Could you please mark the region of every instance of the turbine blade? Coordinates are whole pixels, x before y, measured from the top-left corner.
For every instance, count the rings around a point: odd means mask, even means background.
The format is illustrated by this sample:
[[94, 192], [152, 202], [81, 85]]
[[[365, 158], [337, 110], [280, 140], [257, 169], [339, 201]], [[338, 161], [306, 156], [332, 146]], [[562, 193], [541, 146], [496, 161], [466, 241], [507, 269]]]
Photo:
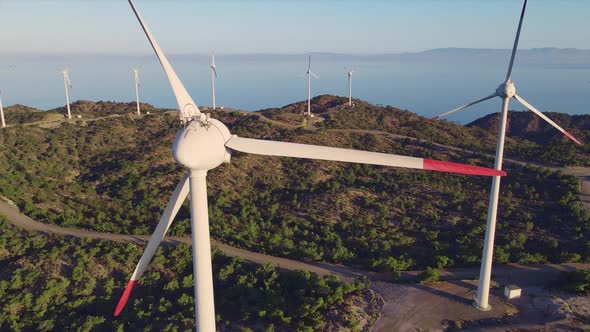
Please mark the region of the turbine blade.
[[441, 114], [429, 119], [430, 120], [435, 120], [447, 115], [448, 115], [466, 108], [473, 105], [477, 104], [492, 98], [498, 96], [496, 92], [492, 94], [483, 98], [470, 103], [464, 105], [449, 111]]
[[311, 71], [308, 73], [317, 79], [319, 79], [319, 77], [312, 72]]
[[163, 52], [160, 48], [147, 26], [144, 22], [139, 12], [135, 6], [132, 0], [128, 0], [129, 3], [146, 35], [162, 66], [165, 72], [173, 91], [177, 101], [180, 113], [181, 119], [184, 122], [200, 115], [200, 111], [195, 103], [180, 80]]
[[311, 65], [311, 55], [309, 55], [308, 60], [308, 71], [310, 71]]
[[575, 137], [558, 125], [553, 121], [526, 101], [521, 97], [517, 95], [513, 97], [518, 100], [521, 104], [528, 108], [531, 111], [536, 114], [554, 127], [561, 132], [570, 139], [576, 143], [580, 145], [582, 145], [582, 143], [578, 140]]
[[217, 78], [217, 74], [215, 66], [213, 66], [211, 67], [214, 73], [215, 77], [216, 78]]
[[114, 313], [114, 317], [118, 316], [124, 307], [133, 289], [144, 272], [154, 255], [156, 250], [163, 239], [173, 220], [182, 204], [188, 195], [189, 191], [188, 173], [182, 179], [175, 189], [158, 224], [147, 245], [146, 248], [129, 281], [122, 296], [119, 301]]
[[238, 137], [234, 136], [226, 143], [226, 147], [241, 152], [262, 155], [275, 156], [334, 161], [359, 163], [394, 167], [418, 169], [454, 173], [488, 176], [503, 176], [507, 174], [502, 171], [481, 167], [420, 158], [389, 154], [356, 150], [329, 147], [303, 144], [271, 141]]
[[506, 78], [507, 82], [511, 77], [512, 72], [515, 58], [518, 46], [520, 36], [524, 17], [526, 9], [527, 4], [527, 0], [524, 0], [524, 3], [522, 9], [520, 18], [514, 43], [508, 70]]

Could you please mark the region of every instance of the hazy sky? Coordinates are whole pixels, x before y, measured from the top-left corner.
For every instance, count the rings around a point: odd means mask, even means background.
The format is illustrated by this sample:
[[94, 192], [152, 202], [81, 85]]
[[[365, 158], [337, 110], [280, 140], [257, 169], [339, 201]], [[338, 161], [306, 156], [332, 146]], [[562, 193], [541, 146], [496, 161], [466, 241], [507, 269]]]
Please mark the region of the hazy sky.
[[[135, 0], [136, 4], [164, 49], [167, 53], [208, 53], [213, 47], [220, 53], [292, 53], [325, 52], [372, 54], [423, 50], [446, 47], [510, 48], [523, 1], [517, 0], [343, 0], [336, 1], [288, 0]], [[152, 53], [126, 0], [0, 0], [0, 55], [25, 54], [96, 54], [109, 53], [135, 55]], [[522, 48], [551, 47], [590, 49], [590, 19], [590, 0], [530, 0], [521, 41]]]

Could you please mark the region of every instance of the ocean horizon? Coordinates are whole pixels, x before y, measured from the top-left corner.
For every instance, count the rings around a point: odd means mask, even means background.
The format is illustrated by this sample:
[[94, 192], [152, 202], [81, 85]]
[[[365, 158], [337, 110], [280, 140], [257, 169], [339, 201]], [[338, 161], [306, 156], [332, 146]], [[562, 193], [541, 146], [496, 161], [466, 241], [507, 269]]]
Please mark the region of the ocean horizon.
[[[448, 48], [409, 53], [365, 55], [326, 53], [312, 53], [312, 71], [321, 78], [312, 80], [312, 96], [327, 94], [348, 96], [346, 67], [354, 69], [353, 80], [353, 97], [380, 105], [389, 105], [430, 117], [491, 94], [504, 79], [510, 50]], [[133, 68], [140, 69], [140, 100], [161, 108], [176, 108], [175, 99], [157, 59], [152, 55], [89, 55], [0, 55], [0, 85], [4, 106], [21, 104], [46, 110], [65, 105], [61, 69], [68, 68], [73, 86], [70, 95], [71, 101], [80, 100], [129, 102], [135, 100]], [[307, 54], [216, 54], [217, 73], [216, 90], [217, 105], [249, 111], [280, 107], [307, 99], [307, 81], [303, 76], [307, 68]], [[571, 114], [590, 114], [590, 50], [540, 48], [519, 51], [513, 75], [518, 94], [543, 112], [561, 112]], [[211, 106], [210, 56], [201, 54], [170, 55], [170, 60], [187, 89], [199, 106]], [[500, 111], [500, 99], [492, 99], [472, 108], [449, 116], [447, 120], [465, 124], [487, 114]], [[511, 104], [511, 110], [525, 110], [515, 99]]]

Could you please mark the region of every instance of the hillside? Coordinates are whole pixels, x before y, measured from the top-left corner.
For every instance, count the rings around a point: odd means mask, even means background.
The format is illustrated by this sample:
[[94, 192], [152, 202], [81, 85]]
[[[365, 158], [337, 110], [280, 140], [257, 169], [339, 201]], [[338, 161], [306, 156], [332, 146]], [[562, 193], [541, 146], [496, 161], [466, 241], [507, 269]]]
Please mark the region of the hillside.
[[[234, 153], [231, 164], [225, 164], [210, 172], [208, 185], [212, 236], [224, 243], [262, 253], [305, 260], [336, 262], [371, 270], [392, 272], [413, 268], [477, 265], [480, 260], [490, 180], [485, 178], [340, 163], [265, 157]], [[93, 116], [116, 116], [94, 121], [65, 121], [52, 128], [13, 126], [0, 131], [0, 169], [6, 170], [0, 178], [0, 194], [16, 202], [26, 214], [42, 222], [113, 233], [151, 234], [174, 187], [184, 172], [172, 159], [171, 146], [178, 127], [175, 113], [157, 109], [149, 116], [131, 116], [132, 104], [81, 102], [89, 119]], [[232, 132], [241, 136], [404, 154], [481, 165], [491, 167], [494, 161], [483, 152], [494, 149], [496, 135], [481, 128], [467, 128], [445, 121], [433, 122], [394, 107], [380, 107], [356, 100], [352, 109], [342, 106], [342, 97], [320, 96], [313, 99], [314, 124], [300, 116], [304, 102], [253, 113], [232, 110], [214, 111], [212, 115], [226, 124]], [[590, 260], [590, 216], [578, 199], [579, 182], [576, 178], [535, 166], [512, 167], [503, 181], [497, 232], [496, 262], [540, 263]], [[104, 249], [98, 257], [110, 265], [104, 271], [115, 285], [124, 285], [137, 258], [139, 247], [129, 245], [122, 257], [106, 258], [113, 249]], [[189, 267], [169, 267], [163, 257], [160, 262], [168, 267], [151, 267], [145, 292], [151, 292], [173, 282], [176, 275], [169, 270]], [[184, 205], [170, 231], [172, 235], [189, 234], [189, 209]], [[19, 263], [16, 255], [0, 256], [11, 268], [4, 273], [17, 273], [32, 256]], [[226, 314], [223, 319], [248, 325], [258, 321], [253, 316], [238, 318]], [[157, 307], [161, 297], [152, 294], [144, 305]], [[263, 315], [264, 322], [281, 322], [280, 316]], [[434, 147], [434, 142], [461, 147], [457, 149]], [[184, 254], [167, 251], [173, 262]], [[525, 140], [517, 137], [509, 142], [524, 144]], [[83, 242], [75, 252], [89, 250]], [[149, 317], [149, 309], [142, 309], [142, 317]], [[164, 311], [171, 305], [161, 304]], [[237, 278], [238, 284], [248, 280]], [[19, 240], [5, 239], [6, 243]]]
[[[521, 160], [535, 160], [545, 164], [572, 165], [590, 165], [590, 145], [578, 146], [545, 121], [530, 111], [510, 111], [507, 121], [507, 136], [512, 138], [512, 144], [507, 144], [507, 154]], [[583, 143], [588, 143], [590, 138], [590, 115], [570, 115], [562, 113], [546, 112], [547, 116], [573, 135]], [[497, 132], [499, 121], [499, 113], [493, 113], [467, 124], [467, 128], [480, 128], [488, 132]]]
[[[217, 179], [209, 183], [212, 236], [231, 245], [282, 256], [347, 263], [379, 270], [383, 260], [394, 258], [402, 264], [395, 269], [433, 265], [438, 256], [450, 265], [463, 265], [477, 262], [479, 253], [481, 225], [485, 220], [489, 181], [483, 178], [421, 172], [341, 163], [272, 158], [235, 153], [231, 162], [210, 172]], [[124, 233], [149, 234], [160, 214], [170, 193], [183, 172], [173, 161], [170, 146], [176, 131], [176, 121], [174, 113], [135, 118], [126, 116], [87, 123], [64, 123], [55, 129], [12, 127], [2, 132], [0, 143], [7, 148], [0, 160], [0, 167], [9, 171], [9, 175], [0, 179], [0, 193], [18, 203], [27, 213], [40, 220], [65, 226]], [[214, 116], [226, 123], [232, 132], [241, 136], [380, 151], [492, 166], [493, 160], [484, 154], [432, 148], [432, 142], [457, 145], [465, 150], [492, 149], [494, 134], [478, 128], [464, 128], [452, 123], [427, 121], [407, 111], [358, 102], [353, 111], [342, 106], [338, 97], [321, 96], [314, 99], [314, 107], [324, 119], [310, 129], [281, 127], [247, 113], [232, 111], [216, 111]], [[555, 220], [568, 220], [578, 209], [573, 195], [577, 190], [576, 180], [541, 169], [529, 168], [526, 172], [513, 168], [503, 183], [505, 202], [500, 212], [505, 221], [499, 233], [506, 238], [506, 261], [519, 261], [524, 247], [543, 251], [545, 241], [557, 241], [563, 252], [577, 252], [583, 255], [585, 249], [572, 237], [576, 231], [575, 223], [556, 228]], [[171, 229], [171, 234], [185, 234], [189, 231], [188, 210], [181, 210], [179, 221]], [[515, 236], [522, 237], [522, 228], [529, 230], [518, 246], [509, 245]], [[279, 109], [260, 112], [272, 119], [280, 119]], [[301, 104], [285, 106], [285, 113], [296, 115]], [[560, 259], [543, 252], [541, 261]], [[417, 141], [395, 135], [417, 136], [427, 141]], [[123, 104], [117, 112], [124, 113], [128, 104]], [[100, 108], [101, 102], [87, 108]], [[539, 200], [531, 201], [530, 196], [538, 196]], [[463, 235], [465, 243], [456, 242]], [[558, 232], [549, 238], [544, 234]]]

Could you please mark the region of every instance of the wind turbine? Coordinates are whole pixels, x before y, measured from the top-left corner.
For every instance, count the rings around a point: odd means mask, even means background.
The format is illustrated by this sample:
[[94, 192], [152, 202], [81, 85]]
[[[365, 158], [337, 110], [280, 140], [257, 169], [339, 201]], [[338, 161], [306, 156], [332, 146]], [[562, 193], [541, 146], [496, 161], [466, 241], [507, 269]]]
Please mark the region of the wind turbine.
[[62, 72], [64, 82], [64, 86], [66, 99], [67, 113], [68, 119], [71, 119], [71, 113], [69, 95], [69, 91], [68, 86], [71, 90], [72, 86], [67, 69], [63, 69]]
[[141, 115], [140, 111], [139, 92], [140, 83], [139, 76], [139, 71], [138, 69], [134, 69], [133, 68], [135, 85], [136, 101], [137, 115]]
[[210, 66], [211, 70], [211, 74], [212, 94], [212, 105], [213, 109], [216, 109], [216, 105], [215, 86], [215, 81], [217, 77], [216, 67], [215, 62], [215, 54], [213, 49], [212, 52], [212, 62]]
[[[0, 119], [2, 128], [5, 128], [6, 126], [3, 108], [2, 99], [2, 90], [0, 90]], [[15, 67], [14, 65], [10, 65], [7, 70], [3, 70], [2, 72], [6, 72], [14, 69]]]
[[345, 70], [347, 74], [348, 82], [349, 94], [349, 98], [348, 105], [351, 106], [352, 106], [352, 75], [354, 72], [354, 70], [349, 70], [349, 69], [345, 67]]
[[[526, 8], [527, 0], [525, 0], [523, 5], [511, 56], [505, 81], [490, 95], [437, 116], [430, 120], [434, 120], [446, 115], [453, 113], [495, 97], [500, 97], [502, 100], [502, 110], [497, 143], [495, 162], [495, 170], [501, 170], [502, 166], [508, 111], [510, 99], [514, 98], [531, 111], [543, 119], [576, 143], [582, 145], [578, 140], [530, 104], [517, 94], [515, 85], [511, 78], [514, 63]], [[492, 309], [489, 305], [489, 291], [493, 254], [493, 250], [497, 213], [500, 184], [501, 177], [495, 176], [492, 183], [485, 237], [477, 296], [474, 304], [478, 309], [486, 311]]]
[[4, 115], [2, 100], [2, 92], [0, 89], [0, 115], [2, 128], [5, 128], [6, 126]]
[[269, 156], [277, 156], [358, 163], [486, 176], [504, 176], [506, 172], [487, 168], [419, 158], [388, 154], [328, 147], [244, 138], [233, 135], [223, 123], [201, 112], [183, 85], [136, 8], [132, 0], [128, 1], [165, 72], [178, 103], [180, 120], [183, 125], [176, 136], [173, 146], [174, 157], [177, 162], [189, 170], [177, 186], [140, 260], [133, 273], [115, 310], [114, 316], [118, 316], [154, 254], [183, 202], [190, 195], [193, 266], [195, 289], [195, 307], [196, 329], [201, 332], [215, 331], [215, 320], [208, 212], [206, 180], [207, 172], [224, 163], [229, 163], [232, 151]]
[[307, 110], [307, 115], [311, 117], [311, 76], [316, 77], [314, 78], [319, 79], [319, 77], [314, 74], [311, 70], [311, 54], [309, 57], [308, 64], [308, 68], [304, 75], [308, 75], [308, 91]]

